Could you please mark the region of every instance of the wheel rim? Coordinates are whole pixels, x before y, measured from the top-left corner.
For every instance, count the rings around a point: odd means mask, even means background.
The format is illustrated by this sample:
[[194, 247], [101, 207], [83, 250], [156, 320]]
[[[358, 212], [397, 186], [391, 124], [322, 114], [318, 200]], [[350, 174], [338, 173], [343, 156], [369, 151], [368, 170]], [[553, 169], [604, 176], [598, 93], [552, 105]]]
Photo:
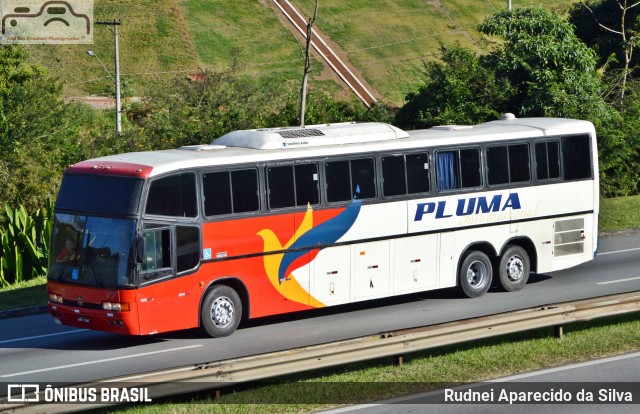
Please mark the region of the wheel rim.
[[222, 296], [217, 298], [216, 298], [211, 307], [211, 319], [214, 324], [218, 327], [224, 327], [228, 325], [233, 321], [235, 314], [235, 310], [233, 302], [228, 297]]
[[509, 280], [516, 282], [521, 280], [524, 276], [524, 263], [523, 259], [519, 256], [513, 256], [509, 258], [506, 264], [506, 272]]
[[483, 262], [479, 261], [474, 261], [468, 266], [467, 271], [467, 278], [469, 285], [475, 288], [482, 287], [488, 279], [488, 273], [487, 268]]

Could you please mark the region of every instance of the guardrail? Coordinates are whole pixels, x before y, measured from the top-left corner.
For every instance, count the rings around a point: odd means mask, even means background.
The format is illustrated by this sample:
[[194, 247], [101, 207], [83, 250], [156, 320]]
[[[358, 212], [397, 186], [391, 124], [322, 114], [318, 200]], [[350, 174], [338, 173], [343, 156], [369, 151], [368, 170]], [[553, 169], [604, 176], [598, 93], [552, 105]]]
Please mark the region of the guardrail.
[[[557, 333], [561, 333], [561, 327], [570, 323], [640, 311], [640, 292], [627, 293], [549, 305], [429, 326], [383, 333], [325, 344], [241, 358], [187, 366], [168, 370], [144, 373], [139, 375], [113, 378], [86, 384], [81, 384], [74, 387], [106, 387], [115, 383], [127, 383], [146, 388], [151, 399], [198, 391], [219, 389], [229, 385], [261, 380], [301, 372], [383, 357], [399, 357], [408, 353], [458, 343], [546, 327], [558, 327]], [[6, 404], [6, 398], [0, 405], [0, 411], [10, 410], [21, 413], [66, 412], [98, 408], [97, 404], [30, 404], [24, 405]]]

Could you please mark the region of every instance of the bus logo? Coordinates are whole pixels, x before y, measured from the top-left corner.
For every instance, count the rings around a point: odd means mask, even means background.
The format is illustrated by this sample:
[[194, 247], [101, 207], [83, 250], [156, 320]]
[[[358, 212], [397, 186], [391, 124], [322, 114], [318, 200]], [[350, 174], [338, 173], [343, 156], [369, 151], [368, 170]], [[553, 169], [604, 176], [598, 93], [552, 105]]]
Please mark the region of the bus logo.
[[455, 216], [459, 217], [463, 216], [500, 212], [504, 211], [508, 209], [515, 210], [521, 209], [521, 206], [518, 193], [510, 193], [508, 197], [503, 201], [503, 197], [500, 193], [490, 198], [485, 196], [476, 197], [465, 199], [458, 199], [456, 207], [450, 207], [454, 203], [449, 203], [445, 200], [436, 202], [418, 203], [416, 209], [414, 221], [421, 221], [425, 215], [433, 214], [436, 219], [448, 218]]

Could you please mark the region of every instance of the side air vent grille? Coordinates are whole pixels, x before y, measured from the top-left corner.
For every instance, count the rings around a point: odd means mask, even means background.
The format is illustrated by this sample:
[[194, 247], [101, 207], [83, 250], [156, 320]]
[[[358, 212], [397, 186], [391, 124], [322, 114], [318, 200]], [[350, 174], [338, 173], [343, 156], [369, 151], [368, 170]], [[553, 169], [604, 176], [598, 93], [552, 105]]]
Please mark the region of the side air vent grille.
[[580, 254], [584, 252], [585, 229], [583, 217], [576, 219], [560, 220], [555, 222], [554, 253], [554, 257], [558, 257], [576, 254]]
[[279, 135], [286, 139], [297, 138], [311, 137], [324, 136], [325, 134], [321, 131], [317, 129], [308, 129], [303, 129], [289, 130], [279, 131], [278, 132]]

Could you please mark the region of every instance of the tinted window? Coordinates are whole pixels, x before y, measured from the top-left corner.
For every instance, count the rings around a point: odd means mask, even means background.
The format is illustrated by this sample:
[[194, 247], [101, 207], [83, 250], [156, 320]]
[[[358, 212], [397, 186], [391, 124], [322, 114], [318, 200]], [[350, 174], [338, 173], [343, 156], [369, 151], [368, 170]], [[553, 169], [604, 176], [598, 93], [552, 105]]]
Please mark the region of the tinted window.
[[477, 187], [481, 185], [480, 162], [480, 154], [478, 149], [464, 149], [466, 150], [440, 151], [436, 154], [437, 169], [437, 180], [438, 190], [446, 190]]
[[192, 173], [183, 173], [152, 181], [149, 191], [146, 208], [146, 214], [159, 215], [178, 217], [197, 217], [197, 202], [195, 180], [195, 175]]
[[235, 213], [257, 211], [260, 207], [259, 199], [258, 174], [257, 169], [248, 169], [246, 170], [237, 170], [231, 172], [232, 189], [233, 211]]
[[502, 146], [498, 147], [493, 147], [487, 148], [487, 162], [488, 184], [493, 185], [504, 184], [509, 182], [508, 154], [506, 146]]
[[530, 181], [530, 170], [529, 151], [529, 147], [527, 144], [509, 145], [509, 160], [510, 182], [525, 182]]
[[256, 211], [259, 209], [258, 188], [258, 177], [256, 169], [248, 169], [244, 170], [240, 170], [217, 172], [204, 174], [203, 179], [203, 187], [205, 216], [211, 216], [235, 213]]
[[315, 205], [319, 203], [318, 171], [318, 166], [314, 163], [312, 164], [306, 164], [296, 165], [294, 170], [295, 174], [296, 198], [296, 205], [301, 206], [305, 206], [308, 204]]
[[144, 181], [140, 179], [97, 175], [81, 175], [65, 174], [63, 178], [56, 202], [56, 209], [70, 209], [91, 212], [125, 214], [137, 213], [141, 193]]
[[350, 172], [349, 161], [346, 160], [342, 161], [327, 162], [325, 165], [327, 190], [327, 200], [330, 202], [345, 201], [351, 200], [352, 198], [350, 179]]
[[429, 191], [429, 175], [428, 154], [424, 153], [425, 154], [411, 154], [406, 156], [407, 186], [407, 190], [409, 194], [420, 193], [424, 193]]
[[382, 157], [383, 190], [384, 196], [389, 196], [404, 195], [407, 191], [406, 187], [405, 164], [405, 160], [403, 155], [399, 155], [395, 156], [390, 156]]
[[579, 179], [592, 178], [592, 172], [590, 149], [590, 143], [589, 136], [585, 135], [580, 136], [562, 137], [562, 151], [564, 178], [566, 180], [575, 180]]
[[200, 233], [198, 227], [176, 226], [176, 244], [177, 266], [177, 273], [195, 268], [198, 264], [200, 255]]
[[495, 185], [519, 182], [525, 182], [530, 180], [529, 148], [527, 144], [515, 144], [517, 145], [491, 147], [487, 148], [487, 166], [488, 184]]
[[206, 216], [229, 214], [232, 212], [231, 192], [230, 173], [225, 171], [226, 172], [220, 172], [204, 174], [203, 179], [203, 188], [205, 212]]
[[267, 169], [267, 177], [269, 204], [269, 208], [277, 208], [297, 206], [316, 205], [319, 201], [319, 193], [317, 168], [317, 164], [302, 164], [294, 166], [271, 167]]
[[284, 166], [282, 167], [273, 167], [267, 168], [268, 194], [269, 204], [269, 208], [275, 208], [290, 207], [295, 205], [294, 178], [293, 166]]
[[326, 162], [325, 166], [327, 190], [327, 198], [328, 202], [346, 201], [354, 199], [362, 199], [375, 197], [375, 179], [374, 158], [364, 158], [360, 159]]
[[383, 192], [384, 196], [391, 196], [429, 192], [428, 158], [427, 154], [419, 153], [421, 154], [398, 155], [382, 156]]
[[557, 141], [536, 143], [535, 147], [536, 157], [536, 178], [539, 180], [555, 179], [560, 177], [559, 146]]

